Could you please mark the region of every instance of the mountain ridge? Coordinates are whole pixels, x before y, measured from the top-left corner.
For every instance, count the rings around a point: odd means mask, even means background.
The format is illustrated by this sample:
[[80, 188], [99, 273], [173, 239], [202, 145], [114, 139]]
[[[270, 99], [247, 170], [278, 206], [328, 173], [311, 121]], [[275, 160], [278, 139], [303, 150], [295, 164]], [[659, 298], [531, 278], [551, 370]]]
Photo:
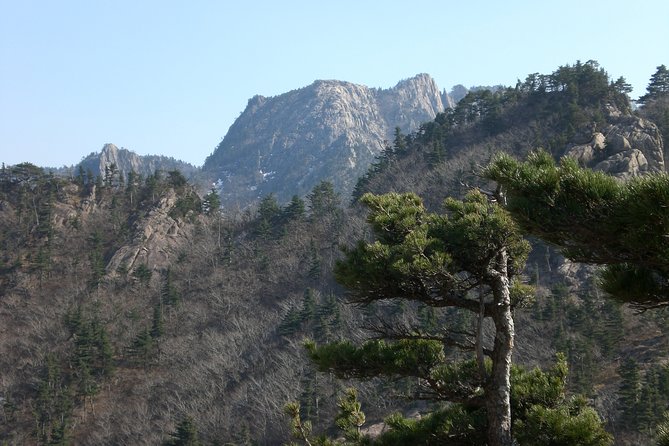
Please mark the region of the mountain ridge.
[[218, 183], [224, 206], [246, 206], [264, 195], [274, 192], [280, 202], [287, 202], [294, 194], [303, 196], [316, 184], [323, 179], [331, 180], [338, 191], [346, 195], [351, 192], [358, 176], [363, 173], [392, 137], [395, 127], [406, 133], [416, 130], [422, 124], [454, 104], [446, 92], [441, 92], [432, 78], [426, 74], [421, 74], [401, 81], [396, 86], [388, 89], [380, 89], [338, 80], [317, 80], [308, 86], [272, 97], [254, 96], [213, 153], [205, 160], [203, 171]]
[[[0, 388], [0, 442], [27, 444], [55, 442], [60, 432], [76, 444], [160, 444], [187, 416], [192, 418], [204, 443], [279, 444], [289, 438], [289, 426], [280, 409], [286, 401], [299, 400], [316, 433], [328, 433], [337, 410], [337, 396], [346, 384], [312, 370], [301, 343], [306, 336], [322, 343], [352, 337], [357, 341], [370, 336], [359, 328], [382, 314], [426, 325], [472, 327], [473, 320], [442, 312], [427, 313], [411, 305], [360, 309], [343, 303], [346, 295], [331, 275], [342, 246], [350, 246], [369, 232], [361, 205], [316, 210], [313, 193], [290, 207], [272, 207], [243, 215], [209, 212], [178, 175], [161, 175], [126, 184], [57, 178], [26, 165], [0, 171], [0, 369], [5, 370]], [[430, 209], [437, 210], [447, 195], [457, 197], [476, 187], [487, 188], [475, 171], [500, 149], [522, 159], [529, 151], [542, 146], [557, 158], [570, 153], [586, 165], [621, 177], [662, 171], [663, 140], [655, 125], [634, 115], [625, 101], [612, 93], [601, 75], [579, 84], [576, 97], [568, 88], [543, 91], [522, 85], [492, 93], [480, 92], [424, 125], [415, 133], [400, 137], [404, 150], [385, 152], [361, 192], [414, 192], [422, 196]], [[618, 444], [648, 444], [649, 436], [624, 425], [620, 409], [618, 364], [625, 358], [638, 361], [640, 387], [648, 385], [657, 368], [666, 377], [669, 328], [663, 313], [636, 315], [601, 295], [595, 284], [593, 268], [565, 261], [552, 247], [538, 244], [528, 262], [527, 277], [538, 290], [529, 308], [517, 308], [517, 339], [514, 362], [532, 367], [550, 364], [556, 351], [565, 352], [569, 363], [569, 391], [586, 394], [617, 436]], [[425, 402], [413, 405], [393, 397], [399, 390], [368, 381], [356, 382], [369, 423], [380, 423], [390, 409], [412, 416], [434, 408]], [[258, 111], [272, 101], [259, 96], [248, 101]], [[607, 85], [586, 96], [587, 86]], [[99, 333], [98, 344], [84, 337]], [[667, 407], [667, 393], [656, 407]], [[406, 392], [419, 384], [410, 380]]]
[[105, 143], [100, 152], [93, 152], [80, 161], [75, 167], [75, 172], [80, 168], [85, 172], [89, 171], [95, 176], [104, 176], [106, 171], [113, 165], [127, 179], [128, 173], [133, 172], [146, 177], [155, 173], [156, 170], [161, 171], [178, 170], [188, 178], [193, 178], [200, 169], [186, 162], [162, 155], [139, 155], [132, 151], [125, 148], [119, 148], [112, 143]]

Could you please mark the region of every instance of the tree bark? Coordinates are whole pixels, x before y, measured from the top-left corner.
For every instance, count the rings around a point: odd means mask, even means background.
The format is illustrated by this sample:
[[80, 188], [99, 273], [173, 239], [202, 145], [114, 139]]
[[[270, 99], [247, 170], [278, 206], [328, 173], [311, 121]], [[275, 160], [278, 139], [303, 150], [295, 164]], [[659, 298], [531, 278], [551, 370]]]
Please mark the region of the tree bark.
[[495, 336], [492, 357], [492, 371], [486, 389], [486, 406], [488, 422], [488, 430], [487, 434], [488, 446], [511, 446], [513, 442], [511, 431], [510, 386], [510, 374], [514, 342], [515, 330], [511, 309], [509, 280], [507, 270], [508, 256], [504, 250], [498, 254], [495, 270], [491, 275], [492, 279], [491, 283], [494, 301], [492, 318], [495, 326]]

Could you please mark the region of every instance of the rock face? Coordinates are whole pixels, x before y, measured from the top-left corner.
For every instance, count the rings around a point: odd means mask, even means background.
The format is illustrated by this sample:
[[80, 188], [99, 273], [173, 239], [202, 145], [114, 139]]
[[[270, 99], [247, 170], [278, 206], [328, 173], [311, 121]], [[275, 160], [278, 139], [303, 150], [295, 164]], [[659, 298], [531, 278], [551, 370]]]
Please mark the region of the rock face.
[[244, 207], [261, 197], [274, 192], [280, 202], [287, 202], [293, 194], [304, 195], [323, 179], [331, 181], [337, 190], [345, 195], [351, 192], [358, 177], [363, 174], [384, 146], [384, 141], [392, 140], [394, 129], [398, 126], [405, 134], [417, 129], [420, 124], [431, 120], [440, 112], [453, 105], [449, 95], [440, 92], [432, 78], [424, 73], [400, 82], [390, 90], [376, 89], [341, 81], [319, 80], [307, 87], [269, 98], [254, 96], [215, 151], [205, 162], [203, 170], [212, 180], [218, 180], [223, 205]]
[[[165, 270], [173, 263], [178, 251], [181, 246], [188, 241], [188, 231], [184, 230], [185, 223], [170, 216], [170, 212], [177, 201], [177, 197], [174, 191], [170, 191], [167, 195], [161, 199], [157, 206], [148, 213], [145, 218], [139, 220], [133, 229], [133, 235], [131, 240], [116, 251], [106, 266], [106, 272], [111, 277], [121, 274], [131, 274], [140, 265], [149, 265], [154, 272]], [[158, 279], [158, 274], [153, 274], [154, 279]]]
[[588, 135], [584, 135], [585, 142], [579, 141], [567, 149], [565, 154], [578, 159], [581, 165], [621, 178], [665, 171], [663, 143], [660, 133], [656, 125], [648, 121], [633, 115], [623, 114], [609, 106], [606, 126], [601, 129], [595, 129]]
[[104, 176], [106, 168], [114, 164], [121, 173], [127, 178], [127, 174], [132, 171], [141, 175], [145, 178], [153, 173], [157, 170], [163, 171], [178, 170], [187, 178], [191, 178], [196, 175], [199, 169], [187, 163], [169, 157], [152, 155], [141, 156], [129, 150], [122, 148], [120, 149], [113, 144], [108, 143], [104, 145], [100, 153], [92, 153], [82, 160], [79, 165], [83, 168], [85, 172], [89, 170], [95, 175], [100, 175]]

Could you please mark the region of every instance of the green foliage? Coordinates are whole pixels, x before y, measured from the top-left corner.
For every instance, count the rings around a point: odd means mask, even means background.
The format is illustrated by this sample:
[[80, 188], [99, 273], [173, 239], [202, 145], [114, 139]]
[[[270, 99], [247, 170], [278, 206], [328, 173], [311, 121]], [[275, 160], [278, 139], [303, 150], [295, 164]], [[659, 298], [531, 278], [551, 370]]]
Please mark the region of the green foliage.
[[[500, 249], [508, 254], [505, 272], [513, 279], [523, 268], [528, 249], [509, 214], [478, 192], [472, 192], [462, 201], [451, 199], [445, 201], [446, 214], [428, 214], [419, 198], [412, 194], [364, 195], [360, 200], [370, 208], [368, 221], [372, 228], [375, 241], [362, 241], [346, 252], [346, 259], [336, 264], [335, 273], [338, 280], [352, 291], [350, 298], [353, 302], [367, 303], [393, 298], [416, 300], [429, 307], [451, 307], [485, 315], [486, 301], [473, 299], [474, 291], [483, 283], [495, 286], [494, 282], [485, 282], [497, 271]], [[395, 415], [388, 422], [392, 430], [378, 438], [378, 444], [430, 444], [435, 438], [462, 444], [483, 444], [490, 434], [486, 401], [491, 376], [497, 365], [478, 356], [459, 361], [448, 359], [447, 345], [462, 345], [445, 335], [432, 336], [415, 328], [403, 329], [387, 325], [378, 334], [391, 338], [370, 340], [357, 345], [344, 341], [318, 346], [312, 341], [305, 344], [310, 358], [320, 371], [334, 373], [338, 378], [419, 377], [423, 384], [420, 395], [431, 399], [452, 402], [448, 409], [435, 412], [418, 420], [407, 420]], [[565, 357], [559, 355], [557, 365], [547, 373], [537, 369], [528, 372], [513, 366], [510, 372], [511, 411], [520, 433], [543, 428], [554, 438], [567, 444], [608, 444], [610, 440], [594, 410], [564, 401], [567, 370]], [[518, 282], [512, 285], [507, 282], [509, 301], [519, 304], [531, 300], [532, 289]]]
[[181, 189], [185, 187], [188, 183], [188, 182], [181, 172], [177, 170], [172, 170], [167, 172], [167, 181], [169, 185], [175, 189]]
[[619, 397], [619, 404], [622, 410], [622, 419], [627, 425], [636, 426], [637, 406], [639, 401], [641, 388], [641, 381], [639, 368], [637, 362], [631, 358], [627, 358], [619, 367], [618, 372], [621, 378], [621, 385], [618, 393]]
[[216, 189], [212, 187], [209, 193], [203, 198], [202, 203], [202, 211], [207, 215], [216, 215], [220, 213], [221, 203], [220, 197]]
[[669, 412], [665, 412], [662, 420], [657, 426], [656, 430], [655, 445], [658, 446], [669, 446]]
[[520, 367], [513, 367], [511, 372], [512, 412], [519, 415], [525, 413], [533, 406], [548, 407], [554, 407], [564, 400], [565, 392], [565, 387], [568, 371], [566, 359], [563, 354], [557, 354], [556, 363], [549, 371], [545, 372], [537, 368], [527, 371]]
[[310, 250], [309, 248], [310, 255], [307, 274], [310, 279], [314, 280], [318, 280], [321, 276], [322, 264], [321, 258], [314, 241], [312, 240], [310, 244]]
[[284, 407], [284, 413], [290, 418], [291, 432], [293, 438], [304, 441], [307, 445], [313, 445], [313, 439], [311, 439], [312, 425], [310, 421], [302, 421], [300, 414], [300, 404], [296, 402], [289, 402]]
[[335, 213], [340, 209], [341, 203], [339, 194], [335, 192], [334, 187], [332, 183], [324, 180], [317, 184], [307, 196], [312, 217], [318, 218], [327, 215], [331, 215]]
[[669, 95], [669, 71], [665, 65], [661, 65], [657, 67], [656, 72], [651, 76], [649, 84], [647, 87], [647, 93], [639, 98], [638, 102], [642, 104], [646, 104], [652, 101], [657, 100], [668, 95]]
[[369, 444], [369, 438], [362, 436], [360, 429], [365, 422], [365, 415], [361, 409], [361, 404], [357, 398], [357, 390], [354, 388], [347, 388], [343, 397], [339, 399], [338, 405], [339, 411], [334, 422], [341, 431], [343, 436], [343, 440], [333, 440], [325, 436], [314, 436], [312, 432], [312, 423], [309, 421], [303, 421], [301, 415], [301, 405], [297, 402], [289, 402], [284, 407], [284, 413], [290, 418], [291, 434], [293, 438], [301, 441], [310, 446], [360, 445]]
[[10, 174], [13, 175], [24, 178], [37, 178], [42, 177], [45, 173], [44, 169], [33, 164], [28, 162], [24, 162], [15, 165], [11, 167]]
[[[563, 355], [558, 355], [557, 362], [553, 368], [546, 372], [536, 369], [529, 371], [517, 366], [513, 366], [511, 377], [512, 401], [512, 414], [514, 421], [514, 437], [521, 445], [591, 445], [603, 446], [611, 444], [611, 437], [604, 429], [601, 420], [593, 409], [589, 408], [581, 397], [566, 398], [564, 393], [567, 374], [567, 365]], [[394, 446], [443, 444], [474, 445], [485, 444], [486, 419], [485, 412], [481, 409], [455, 404], [433, 411], [418, 418], [407, 419], [398, 414], [393, 415], [386, 420], [389, 430], [375, 439], [372, 444]]]
[[164, 333], [164, 321], [162, 311], [162, 305], [159, 304], [155, 305], [153, 310], [152, 323], [150, 334], [153, 339], [157, 339], [161, 337]]
[[69, 444], [70, 425], [75, 398], [79, 397], [85, 400], [95, 395], [102, 380], [111, 376], [114, 371], [113, 351], [106, 328], [95, 314], [90, 316], [78, 307], [66, 314], [64, 321], [72, 342], [70, 352], [65, 360], [59, 360], [55, 354], [50, 354], [47, 358], [44, 371], [37, 385], [37, 394], [35, 398], [34, 411], [37, 438], [42, 444], [64, 445]]
[[277, 330], [278, 333], [283, 336], [289, 336], [295, 333], [300, 329], [301, 323], [300, 312], [296, 309], [290, 309], [283, 318], [278, 327]]
[[73, 310], [68, 312], [65, 317], [65, 324], [69, 331], [74, 344], [71, 361], [74, 366], [72, 370], [73, 377], [78, 381], [82, 393], [87, 395], [94, 394], [97, 388], [97, 382], [112, 375], [114, 371], [113, 351], [107, 330], [95, 312], [92, 316], [86, 315], [80, 305]]
[[407, 149], [407, 141], [406, 137], [402, 133], [400, 127], [396, 127], [394, 131], [394, 136], [392, 149], [394, 154], [400, 155], [404, 153]]
[[619, 419], [628, 428], [642, 432], [653, 432], [657, 423], [661, 425], [665, 409], [669, 403], [669, 367], [656, 365], [646, 370], [644, 374], [635, 360], [631, 358], [627, 358], [618, 369], [621, 381], [618, 393], [619, 398], [618, 403], [621, 415]]
[[281, 209], [274, 194], [272, 193], [263, 198], [260, 203], [258, 207], [258, 217], [262, 220], [267, 220], [268, 222], [272, 222], [281, 214]]
[[276, 235], [275, 229], [278, 225], [281, 215], [281, 209], [273, 192], [263, 198], [259, 204], [255, 230], [256, 236], [262, 239], [269, 239], [271, 236]]
[[125, 194], [129, 201], [131, 207], [133, 207], [135, 203], [135, 198], [137, 195], [138, 189], [142, 183], [141, 175], [138, 175], [134, 170], [130, 170], [132, 171], [128, 172], [127, 183]]
[[456, 405], [432, 412], [416, 419], [407, 419], [398, 414], [392, 415], [385, 420], [390, 430], [383, 433], [372, 443], [376, 446], [399, 446], [443, 444], [469, 445], [473, 446], [486, 444], [485, 435], [486, 428], [485, 423], [485, 417], [482, 411], [474, 411], [466, 410], [461, 406]]
[[34, 413], [36, 429], [35, 433], [38, 441], [44, 444], [55, 442], [55, 444], [65, 444], [66, 434], [72, 414], [73, 404], [73, 395], [55, 355], [49, 355], [46, 359], [46, 363], [37, 386]]
[[289, 204], [283, 209], [282, 213], [285, 220], [296, 220], [300, 219], [304, 217], [306, 213], [306, 206], [304, 200], [294, 194]]
[[598, 415], [593, 409], [587, 406], [585, 399], [581, 398], [572, 398], [564, 404], [554, 408], [537, 405], [530, 406], [523, 420], [517, 420], [515, 427], [515, 434], [520, 444], [530, 446], [604, 446], [611, 445], [613, 440], [610, 434], [605, 431]]
[[180, 302], [181, 296], [178, 290], [175, 286], [173, 282], [172, 272], [170, 268], [164, 271], [162, 279], [163, 279], [162, 284], [160, 291], [160, 296], [161, 304], [174, 307]]
[[344, 397], [340, 398], [338, 405], [340, 411], [335, 419], [335, 423], [342, 431], [346, 440], [353, 442], [358, 441], [362, 439], [361, 428], [365, 422], [365, 415], [361, 409], [361, 404], [358, 400], [356, 388], [347, 388]]
[[443, 344], [437, 341], [404, 339], [391, 343], [380, 340], [368, 341], [358, 347], [348, 341], [344, 341], [318, 346], [310, 340], [305, 345], [310, 357], [320, 371], [333, 373], [340, 378], [372, 378], [380, 375], [391, 376], [406, 376], [423, 377], [438, 364], [442, 364], [444, 360]]
[[182, 218], [188, 216], [189, 212], [195, 215], [199, 214], [203, 208], [202, 202], [197, 194], [192, 190], [188, 190], [186, 191], [181, 191], [169, 215], [173, 218], [181, 217]]
[[531, 234], [562, 248], [565, 255], [575, 261], [608, 265], [602, 276], [603, 288], [614, 297], [642, 308], [666, 304], [669, 287], [669, 250], [666, 243], [666, 235], [669, 231], [669, 175], [658, 174], [634, 178], [622, 183], [602, 173], [580, 168], [575, 160], [565, 157], [558, 166], [547, 152], [540, 151], [530, 155], [526, 162], [519, 162], [507, 155], [500, 155], [485, 169], [485, 175], [503, 186], [508, 195], [508, 209], [523, 228]]
[[152, 335], [151, 330], [148, 326], [139, 332], [128, 349], [128, 353], [130, 357], [135, 363], [140, 364], [144, 367], [149, 366], [149, 361], [153, 358], [156, 351], [156, 340]]
[[104, 259], [102, 234], [96, 230], [91, 236], [90, 241], [91, 247], [89, 257], [91, 268], [91, 276], [89, 283], [91, 287], [96, 287], [100, 282], [106, 273], [105, 266], [106, 268], [106, 263]]
[[299, 332], [303, 336], [312, 337], [318, 341], [328, 341], [332, 339], [332, 334], [338, 332], [341, 328], [341, 314], [338, 301], [333, 294], [328, 294], [324, 295], [311, 288], [307, 288], [304, 292], [300, 307], [293, 307], [288, 310], [282, 319], [277, 330], [280, 335], [285, 336], [292, 336]]
[[178, 424], [175, 431], [171, 435], [170, 433], [171, 439], [163, 443], [164, 446], [201, 446], [202, 443], [199, 439], [199, 435], [194, 420], [190, 417], [186, 417]]
[[[494, 357], [498, 360], [486, 371], [482, 353], [476, 355], [476, 360], [445, 364], [444, 345], [465, 346], [445, 330], [442, 335], [432, 335], [409, 328], [394, 331], [390, 328], [380, 330], [381, 337], [387, 336], [395, 340], [389, 344], [382, 340], [367, 341], [358, 348], [345, 341], [317, 348], [312, 343], [307, 346], [312, 359], [322, 371], [332, 371], [339, 377], [411, 376], [421, 378], [425, 393], [446, 401], [469, 402], [481, 405], [509, 392], [508, 375], [513, 334], [508, 330], [512, 323], [509, 280], [516, 276], [523, 267], [529, 248], [506, 211], [475, 190], [463, 200], [447, 199], [444, 204], [446, 214], [428, 214], [419, 197], [413, 194], [365, 195], [359, 200], [371, 209], [367, 219], [373, 231], [375, 242], [360, 241], [353, 249], [346, 250], [346, 259], [335, 264], [335, 277], [350, 290], [349, 301], [368, 304], [376, 301], [397, 298], [399, 302], [414, 300], [433, 307], [451, 307], [479, 314], [481, 319], [492, 316], [495, 327]], [[491, 426], [488, 436], [504, 435], [510, 438], [510, 420], [504, 433], [501, 423]], [[494, 415], [508, 419], [510, 412], [507, 397], [495, 406], [500, 411]], [[484, 349], [481, 344], [464, 349]], [[522, 296], [524, 292], [516, 292], [515, 297]], [[509, 361], [500, 359], [507, 354]]]
[[135, 269], [132, 274], [136, 279], [145, 285], [148, 284], [152, 276], [152, 272], [150, 268], [145, 264], [139, 264]]
[[509, 215], [498, 206], [488, 201], [481, 193], [471, 192], [464, 201], [446, 200], [447, 215], [428, 214], [420, 199], [414, 194], [390, 194], [383, 196], [364, 195], [361, 199], [371, 210], [368, 220], [377, 239], [374, 243], [361, 242], [353, 249], [346, 250], [347, 260], [336, 263], [335, 272], [338, 281], [355, 292], [351, 298], [357, 302], [369, 302], [397, 297], [420, 301], [433, 306], [464, 306], [478, 311], [478, 302], [459, 301], [456, 305], [449, 302], [449, 296], [462, 296], [472, 287], [468, 281], [462, 281], [454, 272], [463, 270], [476, 277], [483, 277], [491, 266], [501, 246], [505, 247], [509, 257], [509, 273], [512, 277], [520, 271], [530, 248], [516, 229]]

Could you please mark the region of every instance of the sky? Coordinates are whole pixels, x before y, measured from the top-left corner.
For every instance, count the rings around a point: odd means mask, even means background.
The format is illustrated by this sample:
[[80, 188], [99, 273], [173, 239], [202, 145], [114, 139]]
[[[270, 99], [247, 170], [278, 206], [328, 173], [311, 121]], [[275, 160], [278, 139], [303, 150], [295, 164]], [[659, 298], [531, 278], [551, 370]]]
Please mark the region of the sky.
[[253, 95], [274, 96], [309, 85], [316, 79], [337, 79], [385, 89], [419, 73], [430, 73], [440, 88], [449, 91], [454, 85], [513, 85], [531, 73], [549, 74], [562, 65], [596, 59], [614, 80], [622, 75], [634, 88], [632, 98], [642, 95], [657, 66], [669, 63], [669, 4], [666, 0], [606, 1], [447, 0], [414, 2], [387, 0], [294, 1], [162, 0], [0, 0], [0, 161], [10, 165], [26, 162], [53, 167], [75, 164], [91, 152], [98, 152], [106, 142], [144, 154], [161, 154], [202, 166]]

